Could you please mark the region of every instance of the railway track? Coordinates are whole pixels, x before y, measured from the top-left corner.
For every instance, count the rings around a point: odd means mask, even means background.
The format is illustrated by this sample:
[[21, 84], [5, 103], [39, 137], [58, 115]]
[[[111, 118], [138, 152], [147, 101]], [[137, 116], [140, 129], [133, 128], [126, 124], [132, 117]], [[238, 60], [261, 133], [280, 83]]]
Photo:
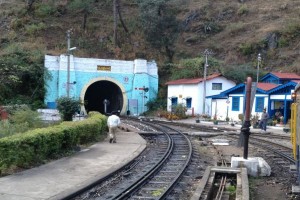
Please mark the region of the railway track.
[[[294, 157], [293, 159], [292, 152], [292, 148], [286, 146], [272, 141], [269, 138], [263, 137], [260, 135], [255, 135], [251, 137], [251, 140], [249, 140], [250, 144], [251, 144], [262, 149], [267, 150], [274, 153], [274, 154], [278, 155], [283, 158], [284, 158], [291, 163], [289, 164], [295, 164]], [[272, 136], [274, 135], [270, 136], [273, 138], [276, 137], [281, 139], [282, 137], [280, 136]], [[287, 139], [287, 137], [285, 137], [283, 138]]]
[[[200, 180], [204, 173], [206, 167], [202, 167], [197, 171], [197, 175], [190, 175], [194, 173], [193, 170], [199, 166], [199, 159], [201, 162], [201, 156], [194, 152], [195, 146], [191, 144], [190, 139], [176, 128], [189, 128], [195, 131], [217, 132], [221, 133], [234, 131], [236, 134], [236, 130], [224, 129], [216, 129], [206, 126], [196, 127], [192, 125], [188, 124], [183, 125], [176, 123], [163, 122], [151, 120], [141, 120], [123, 119], [122, 122], [127, 124], [127, 126], [136, 129], [148, 143], [146, 150], [135, 160], [128, 166], [111, 175], [105, 180], [98, 181], [98, 183], [89, 188], [68, 199], [99, 199], [97, 200], [107, 199], [190, 199], [195, 189], [190, 182], [193, 178], [194, 181]], [[237, 184], [236, 175], [221, 172], [216, 174], [213, 184], [208, 185], [200, 199], [214, 198], [212, 199], [223, 199], [229, 196], [227, 187], [232, 184], [235, 188]], [[222, 163], [217, 166], [226, 167], [229, 161], [222, 157], [222, 152], [217, 162]], [[186, 195], [185, 190], [191, 190], [190, 194]], [[201, 138], [195, 137], [195, 138], [199, 140]], [[255, 135], [254, 133], [251, 140]]]
[[286, 170], [286, 173], [288, 173], [291, 171], [289, 170], [291, 165], [295, 165], [295, 161], [293, 156], [292, 153], [292, 148], [288, 147], [284, 145], [280, 144], [274, 142], [259, 138], [255, 137], [253, 137], [251, 141], [251, 145], [252, 144], [260, 148], [260, 149], [267, 150], [270, 152], [274, 153], [272, 154], [265, 154], [265, 157], [268, 157], [274, 162], [284, 170]]
[[182, 176], [188, 167], [192, 159], [193, 147], [190, 140], [181, 132], [163, 125], [154, 125], [150, 123], [135, 121], [133, 126], [132, 123], [129, 123], [138, 130], [145, 132], [141, 135], [148, 141], [150, 148], [147, 148], [139, 158], [121, 171], [112, 175], [106, 180], [99, 183], [86, 191], [81, 191], [81, 193], [75, 197], [69, 199], [166, 199], [169, 193], [176, 194], [176, 191], [172, 191], [176, 185], [180, 184], [179, 181], [182, 180]]

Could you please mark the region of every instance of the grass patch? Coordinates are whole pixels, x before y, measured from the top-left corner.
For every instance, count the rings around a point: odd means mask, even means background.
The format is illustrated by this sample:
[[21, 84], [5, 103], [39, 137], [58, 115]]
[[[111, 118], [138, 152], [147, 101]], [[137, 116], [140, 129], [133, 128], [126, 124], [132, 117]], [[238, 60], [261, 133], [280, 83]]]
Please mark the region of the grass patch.
[[226, 27], [226, 31], [229, 33], [227, 34], [236, 35], [240, 33], [245, 31], [247, 27], [247, 25], [246, 24], [242, 22], [237, 22], [239, 23], [234, 23], [230, 24]]
[[25, 31], [28, 35], [33, 36], [40, 32], [41, 31], [46, 29], [47, 27], [45, 23], [41, 22], [37, 24], [33, 24], [25, 26]]

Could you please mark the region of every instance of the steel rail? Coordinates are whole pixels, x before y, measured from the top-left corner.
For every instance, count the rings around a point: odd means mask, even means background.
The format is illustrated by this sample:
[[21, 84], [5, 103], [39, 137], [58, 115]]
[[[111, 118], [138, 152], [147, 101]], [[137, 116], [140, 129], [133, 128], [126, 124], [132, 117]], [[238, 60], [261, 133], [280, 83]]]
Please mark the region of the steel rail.
[[[264, 142], [265, 143], [266, 142], [272, 145], [276, 145], [282, 147], [280, 148], [285, 148], [290, 150], [292, 153], [292, 149], [282, 145], [269, 141], [253, 137], [251, 138], [252, 140], [250, 141], [248, 141], [252, 144], [254, 144], [260, 147], [262, 147], [279, 155], [282, 157], [283, 157], [292, 163], [295, 164], [295, 161], [293, 157], [281, 152], [280, 151], [280, 150], [273, 149], [275, 148], [273, 147], [268, 146], [265, 144], [258, 143], [258, 141], [260, 142]], [[254, 141], [253, 140], [257, 140], [256, 142]]]
[[[169, 151], [159, 164], [159, 165], [154, 167], [151, 171], [147, 172], [147, 176], [144, 176], [129, 187], [111, 199], [125, 199], [138, 198], [138, 199], [142, 198], [161, 199], [165, 199], [172, 190], [182, 175], [189, 164], [191, 160], [192, 154], [192, 145], [189, 139], [181, 132], [164, 125], [159, 124], [160, 127], [156, 126], [158, 125], [155, 121], [156, 125], [149, 123], [147, 123], [151, 126], [156, 127], [156, 129], [159, 129], [164, 133], [168, 135], [172, 138], [171, 140], [172, 148], [169, 149]], [[177, 149], [181, 144], [175, 144], [173, 137], [177, 137], [178, 136], [183, 137], [188, 145], [186, 152], [188, 152], [185, 159], [185, 163], [179, 168], [182, 169], [176, 172], [175, 178], [171, 176], [168, 178], [172, 180], [165, 182], [161, 182], [166, 185], [159, 191], [159, 195], [151, 196], [152, 197], [146, 196], [132, 196], [135, 194], [142, 195], [141, 191], [146, 188], [149, 184], [152, 185], [150, 188], [155, 187], [155, 182], [150, 182], [157, 176], [154, 174], [159, 174], [159, 171], [168, 165], [165, 165], [167, 161], [171, 162], [172, 158], [171, 157], [171, 153], [173, 153], [174, 146], [178, 146]], [[178, 134], [168, 134], [168, 131], [161, 128], [161, 127], [175, 131]], [[166, 172], [162, 172], [163, 174]], [[182, 139], [179, 140], [182, 141]]]
[[[172, 128], [168, 127], [170, 129], [174, 131], [175, 131], [180, 134], [185, 138], [188, 143], [189, 151], [188, 149], [189, 153], [187, 158], [187, 162], [184, 165], [184, 166], [178, 174], [173, 181], [169, 186], [169, 188], [165, 190], [165, 192], [161, 195], [159, 199], [163, 199], [166, 198], [166, 197], [171, 191], [177, 182], [183, 174], [186, 169], [188, 166], [191, 160], [192, 156], [193, 148], [190, 140], [181, 132]], [[159, 124], [162, 126], [166, 127], [167, 126], [163, 125]]]
[[127, 188], [122, 191], [118, 194], [113, 197], [112, 199], [118, 200], [121, 199], [125, 199], [129, 198], [132, 194], [133, 193], [139, 189], [139, 187], [146, 183], [144, 182], [149, 179], [155, 173], [159, 170], [168, 158], [172, 152], [174, 145], [173, 141], [169, 134], [163, 131], [163, 133], [167, 136], [168, 140], [168, 146], [167, 150], [160, 161], [142, 176], [131, 185]]

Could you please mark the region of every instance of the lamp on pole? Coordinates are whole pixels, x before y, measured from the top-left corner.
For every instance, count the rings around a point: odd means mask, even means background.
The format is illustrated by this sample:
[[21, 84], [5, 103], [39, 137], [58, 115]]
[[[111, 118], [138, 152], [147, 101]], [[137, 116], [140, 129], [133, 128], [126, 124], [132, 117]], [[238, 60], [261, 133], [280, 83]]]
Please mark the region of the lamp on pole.
[[71, 51], [76, 50], [76, 47], [74, 47], [70, 48], [70, 40], [71, 30], [68, 30], [67, 33], [67, 82], [66, 87], [67, 93], [67, 97], [69, 97], [70, 89], [70, 83], [71, 85], [70, 80], [70, 57]]
[[257, 59], [257, 63], [258, 61], [257, 66], [257, 78], [256, 82], [258, 83], [259, 75], [259, 70], [261, 59], [261, 55], [259, 52]]
[[205, 57], [204, 72], [203, 87], [203, 105], [202, 114], [205, 114], [205, 106], [206, 90], [206, 83], [207, 67], [209, 66], [208, 63], [208, 56], [212, 54], [212, 52], [207, 49], [205, 49], [204, 53]]

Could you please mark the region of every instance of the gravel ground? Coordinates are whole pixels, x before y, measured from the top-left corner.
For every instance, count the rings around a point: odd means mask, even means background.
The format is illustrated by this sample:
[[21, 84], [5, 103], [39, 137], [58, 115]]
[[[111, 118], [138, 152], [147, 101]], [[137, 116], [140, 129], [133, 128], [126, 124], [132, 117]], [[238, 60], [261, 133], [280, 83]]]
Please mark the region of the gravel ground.
[[[252, 145], [249, 145], [248, 154], [249, 157], [263, 157], [270, 166], [272, 170], [271, 176], [267, 177], [249, 177], [249, 182], [250, 200], [281, 200], [300, 199], [300, 196], [292, 194], [292, 185], [298, 185], [296, 175], [290, 172], [289, 169], [283, 168], [276, 163], [271, 157], [267, 157], [262, 154], [262, 150], [257, 148], [252, 147]], [[228, 146], [217, 146], [216, 150], [212, 151], [211, 148], [201, 148], [202, 153], [211, 158], [210, 162], [211, 164], [213, 159], [216, 162], [218, 159], [216, 151], [222, 152], [223, 156], [224, 156], [230, 161], [231, 156], [243, 156], [243, 148], [237, 147], [237, 140], [231, 140]], [[210, 144], [213, 139], [227, 139], [231, 137], [222, 136], [211, 137], [204, 139], [202, 143]], [[283, 144], [286, 146], [290, 146], [289, 141], [281, 140], [277, 140], [276, 142]], [[186, 132], [192, 132], [196, 130], [185, 128], [181, 128], [181, 131]]]

